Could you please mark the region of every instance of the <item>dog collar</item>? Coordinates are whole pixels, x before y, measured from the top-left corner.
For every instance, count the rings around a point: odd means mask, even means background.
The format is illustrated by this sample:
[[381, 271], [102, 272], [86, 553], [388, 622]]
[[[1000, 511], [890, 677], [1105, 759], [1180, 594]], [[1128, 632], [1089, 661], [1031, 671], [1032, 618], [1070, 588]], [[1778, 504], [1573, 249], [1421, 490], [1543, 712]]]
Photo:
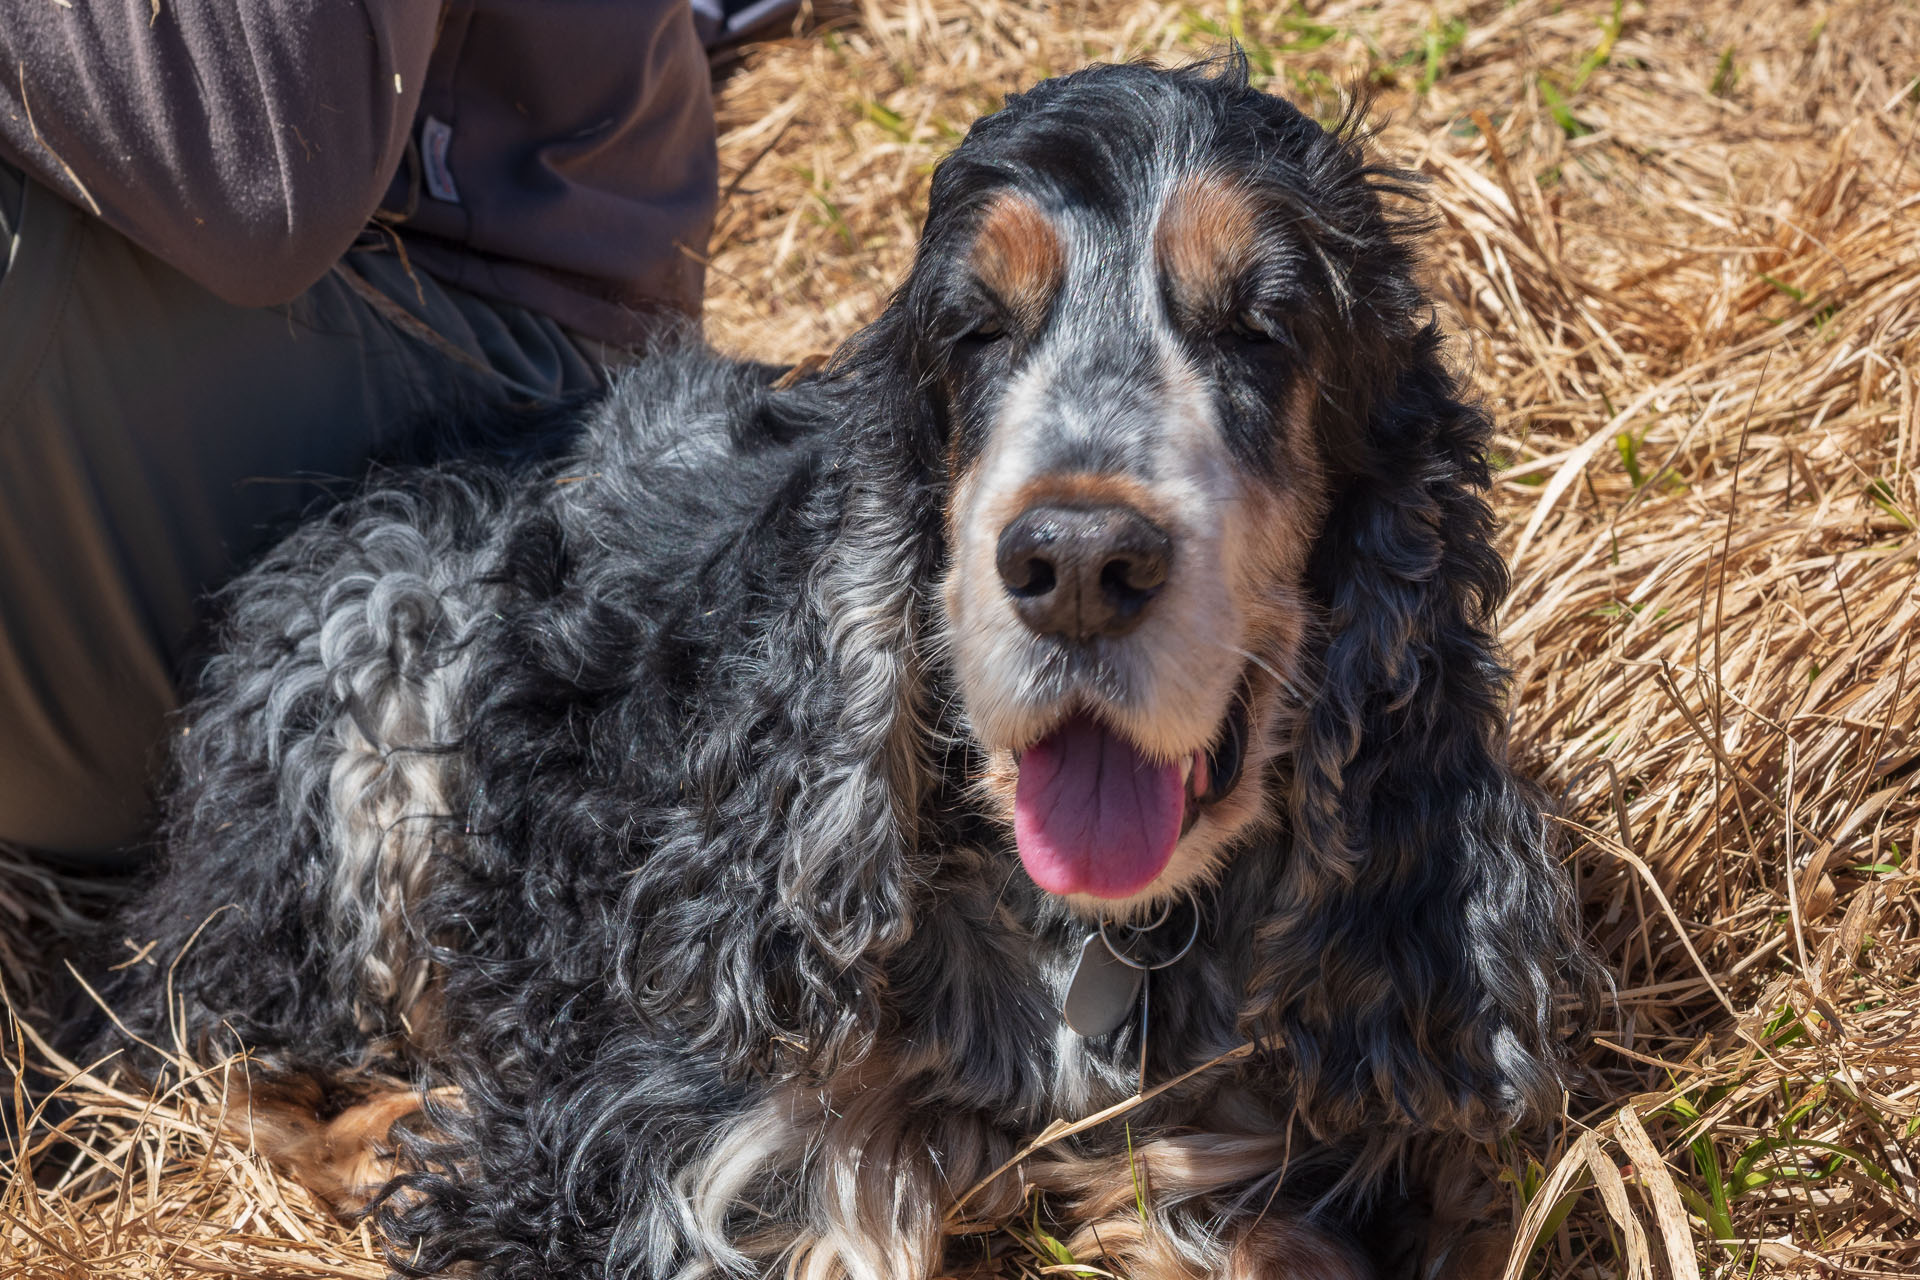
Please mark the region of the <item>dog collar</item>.
[[1144, 950], [1147, 937], [1164, 926], [1174, 912], [1171, 901], [1152, 923], [1125, 927], [1127, 945], [1116, 945], [1104, 920], [1084, 939], [1067, 988], [1062, 1011], [1066, 1024], [1080, 1036], [1090, 1038], [1110, 1033], [1125, 1022], [1138, 999], [1143, 1011], [1143, 1042], [1146, 986], [1149, 973], [1174, 965], [1193, 949], [1198, 935], [1200, 915], [1197, 904], [1190, 904], [1192, 921], [1188, 938], [1172, 956], [1155, 962], [1139, 958], [1134, 952]]

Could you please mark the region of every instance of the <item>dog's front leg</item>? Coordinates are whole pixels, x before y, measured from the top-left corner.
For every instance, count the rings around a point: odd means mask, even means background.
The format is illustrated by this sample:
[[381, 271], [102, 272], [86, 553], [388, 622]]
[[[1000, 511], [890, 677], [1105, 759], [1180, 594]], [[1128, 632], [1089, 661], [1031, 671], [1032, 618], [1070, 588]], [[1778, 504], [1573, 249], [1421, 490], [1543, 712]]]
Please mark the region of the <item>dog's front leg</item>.
[[[716, 1263], [782, 1270], [800, 1280], [924, 1280], [943, 1273], [949, 1211], [961, 1196], [1013, 1153], [1014, 1140], [977, 1111], [926, 1105], [909, 1082], [866, 1083], [881, 1073], [867, 1064], [852, 1079], [842, 1078], [820, 1088], [789, 1084], [776, 1088], [732, 1121], [678, 1181], [695, 1236]], [[991, 1222], [1015, 1215], [1020, 1203], [1019, 1178], [998, 1178], [967, 1201], [967, 1217]]]

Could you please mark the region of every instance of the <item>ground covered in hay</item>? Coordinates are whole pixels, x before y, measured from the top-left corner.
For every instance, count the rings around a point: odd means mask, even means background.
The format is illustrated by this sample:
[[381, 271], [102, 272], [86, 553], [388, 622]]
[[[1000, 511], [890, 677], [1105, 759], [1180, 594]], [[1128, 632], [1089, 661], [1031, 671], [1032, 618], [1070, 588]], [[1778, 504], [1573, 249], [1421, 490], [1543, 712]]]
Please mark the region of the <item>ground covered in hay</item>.
[[[1917, 741], [1920, 487], [1920, 12], [1908, 1], [1670, 5], [1604, 0], [1262, 4], [1125, 0], [906, 0], [813, 14], [795, 38], [752, 46], [719, 67], [725, 201], [711, 263], [710, 331], [722, 346], [768, 360], [821, 353], [877, 311], [907, 261], [931, 164], [1009, 89], [1093, 59], [1198, 57], [1236, 37], [1270, 86], [1329, 116], [1350, 84], [1374, 88], [1384, 153], [1429, 175], [1439, 222], [1430, 277], [1501, 425], [1501, 503], [1518, 583], [1505, 626], [1519, 676], [1515, 737], [1526, 762], [1562, 794], [1589, 921], [1620, 992], [1583, 1056], [1590, 1075], [1541, 1143], [1485, 1153], [1521, 1228], [1509, 1276], [1912, 1275], [1920, 1268], [1920, 745]], [[217, 1138], [219, 1075], [153, 1103], [84, 1073], [72, 1088], [82, 1157], [49, 1169], [52, 1148], [15, 1152], [0, 1203], [0, 1276], [380, 1276], [375, 1243]], [[23, 866], [0, 868], [0, 960], [10, 968], [88, 910], [84, 891]], [[1006, 1275], [1066, 1269], [1047, 1241], [1016, 1225]]]

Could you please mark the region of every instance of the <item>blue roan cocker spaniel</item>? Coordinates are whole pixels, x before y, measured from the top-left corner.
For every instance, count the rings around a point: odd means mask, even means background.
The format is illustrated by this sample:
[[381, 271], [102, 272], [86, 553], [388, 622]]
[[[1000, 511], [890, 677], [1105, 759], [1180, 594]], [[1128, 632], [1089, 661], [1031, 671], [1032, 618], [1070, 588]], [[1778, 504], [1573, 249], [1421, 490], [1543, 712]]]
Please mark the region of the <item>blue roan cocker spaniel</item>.
[[[1505, 759], [1504, 673], [1490, 619], [1507, 586], [1485, 499], [1487, 418], [1463, 398], [1416, 280], [1410, 176], [1369, 162], [1356, 129], [1325, 130], [1227, 62], [1182, 70], [1098, 66], [1011, 98], [938, 167], [916, 265], [888, 310], [816, 374], [780, 379], [686, 343], [622, 375], [600, 403], [538, 426], [542, 455], [401, 472], [297, 532], [227, 592], [225, 629], [178, 740], [165, 872], [122, 929], [157, 946], [104, 993], [135, 1035], [203, 1060], [250, 1051], [234, 1122], [346, 1212], [370, 1203], [397, 1270], [502, 1277], [791, 1276], [907, 1280], [994, 1267], [979, 1224], [1040, 1215], [1082, 1261], [1138, 1279], [1458, 1274], [1465, 1265], [1434, 1195], [1433, 1159], [1557, 1108], [1565, 1063], [1556, 999], [1594, 984], [1538, 798]], [[1125, 1113], [1006, 1164], [1053, 1119], [1093, 1113], [1256, 1041]], [[179, 1066], [141, 1051], [126, 1060], [149, 1079]]]

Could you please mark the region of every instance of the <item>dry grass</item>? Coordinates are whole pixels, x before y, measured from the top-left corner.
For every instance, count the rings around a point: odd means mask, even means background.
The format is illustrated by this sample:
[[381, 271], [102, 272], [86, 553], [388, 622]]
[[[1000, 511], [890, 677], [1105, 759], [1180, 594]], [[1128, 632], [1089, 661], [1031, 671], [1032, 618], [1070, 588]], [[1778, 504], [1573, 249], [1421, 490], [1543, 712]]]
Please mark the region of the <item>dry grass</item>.
[[[879, 309], [909, 255], [931, 163], [1006, 90], [1093, 58], [1203, 54], [1235, 32], [1276, 88], [1328, 113], [1342, 83], [1371, 78], [1389, 115], [1381, 147], [1429, 174], [1441, 219], [1430, 274], [1498, 418], [1516, 583], [1506, 630], [1521, 677], [1515, 735], [1527, 761], [1565, 793], [1591, 927], [1619, 977], [1619, 1003], [1584, 1056], [1590, 1075], [1549, 1149], [1488, 1152], [1524, 1226], [1510, 1275], [1901, 1275], [1920, 1270], [1920, 980], [1920, 741], [1920, 663], [1909, 650], [1920, 599], [1920, 215], [1920, 16], [1909, 2], [1648, 5], [1596, 0], [1183, 7], [1146, 0], [909, 0], [818, 16], [802, 38], [752, 47], [725, 70], [720, 101], [726, 201], [712, 259], [710, 329], [721, 345], [770, 360], [822, 352]], [[0, 1276], [379, 1275], [378, 1253], [244, 1153], [216, 1140], [217, 1078], [153, 1104], [83, 1078], [75, 1087], [85, 1153], [57, 1176], [13, 1176], [0, 1200]], [[0, 880], [0, 918], [34, 895], [24, 882]]]

